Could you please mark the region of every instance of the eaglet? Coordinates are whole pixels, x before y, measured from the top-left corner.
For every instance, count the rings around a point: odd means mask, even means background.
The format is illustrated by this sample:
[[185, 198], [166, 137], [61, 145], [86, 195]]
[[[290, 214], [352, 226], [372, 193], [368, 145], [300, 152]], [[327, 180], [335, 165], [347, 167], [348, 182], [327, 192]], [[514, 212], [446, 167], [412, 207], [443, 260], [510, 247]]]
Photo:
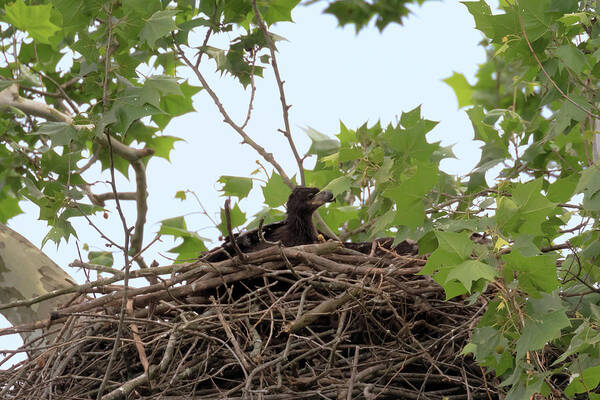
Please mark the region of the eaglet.
[[[318, 232], [313, 223], [312, 217], [315, 210], [322, 205], [333, 200], [334, 196], [331, 192], [311, 187], [296, 186], [290, 195], [286, 205], [287, 211], [286, 220], [262, 226], [262, 231], [265, 241], [260, 240], [258, 228], [234, 235], [234, 239], [242, 252], [245, 253], [260, 250], [272, 245], [272, 242], [280, 242], [287, 247], [318, 242]], [[210, 251], [200, 258], [207, 261], [220, 261], [237, 255], [228, 236], [221, 246]]]

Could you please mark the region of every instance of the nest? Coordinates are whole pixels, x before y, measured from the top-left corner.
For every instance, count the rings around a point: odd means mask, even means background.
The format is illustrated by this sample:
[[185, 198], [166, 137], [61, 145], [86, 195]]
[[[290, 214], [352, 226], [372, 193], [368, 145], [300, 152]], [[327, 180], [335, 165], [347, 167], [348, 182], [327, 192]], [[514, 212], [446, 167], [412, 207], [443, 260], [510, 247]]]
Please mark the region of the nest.
[[344, 247], [338, 241], [286, 248], [277, 246], [216, 263], [196, 262], [131, 272], [132, 277], [149, 276], [159, 277], [157, 283], [138, 288], [129, 288], [127, 305], [122, 307], [123, 286], [103, 286], [104, 295], [68, 305], [59, 310], [47, 332], [52, 338], [47, 346], [29, 344], [29, 359], [0, 373], [1, 399], [96, 399], [101, 386], [103, 399], [497, 399], [495, 377], [487, 375], [470, 357], [459, 354], [469, 339], [469, 333], [485, 310], [487, 299], [483, 295], [473, 304], [467, 305], [461, 300], [446, 301], [443, 289], [428, 277], [417, 274], [425, 263], [408, 245], [391, 249], [379, 243]]

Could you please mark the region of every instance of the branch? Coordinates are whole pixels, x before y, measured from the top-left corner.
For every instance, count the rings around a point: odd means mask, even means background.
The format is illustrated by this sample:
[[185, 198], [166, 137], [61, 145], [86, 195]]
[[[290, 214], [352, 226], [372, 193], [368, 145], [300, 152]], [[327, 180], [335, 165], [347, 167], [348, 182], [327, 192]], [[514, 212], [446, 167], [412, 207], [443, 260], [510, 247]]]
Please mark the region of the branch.
[[[136, 175], [136, 193], [137, 217], [135, 225], [135, 229], [131, 239], [131, 249], [134, 254], [140, 252], [143, 244], [143, 232], [146, 221], [146, 217], [148, 209], [147, 200], [148, 195], [147, 188], [147, 180], [144, 163], [140, 160], [131, 163]], [[145, 267], [145, 263], [141, 262], [141, 258], [137, 257], [136, 260], [138, 264], [143, 268]]]
[[[135, 199], [137, 203], [137, 216], [134, 233], [131, 242], [131, 248], [136, 254], [141, 249], [143, 241], [143, 230], [146, 220], [146, 216], [148, 208], [147, 203], [147, 180], [145, 172], [145, 167], [141, 159], [144, 157], [154, 154], [154, 150], [150, 148], [137, 149], [128, 146], [119, 141], [114, 138], [109, 138], [106, 132], [102, 136], [95, 138], [99, 143], [125, 160], [130, 162], [136, 174], [136, 194]], [[49, 121], [60, 122], [73, 125], [73, 120], [71, 116], [61, 112], [45, 104], [24, 98], [19, 95], [17, 85], [12, 85], [0, 92], [0, 109], [14, 107], [27, 114], [43, 118]], [[129, 194], [122, 197], [117, 193], [111, 198], [129, 200]], [[142, 259], [138, 257], [135, 261], [142, 267], [147, 267]], [[77, 129], [89, 129], [94, 126], [73, 126]], [[94, 201], [90, 196], [90, 200], [94, 203]]]
[[[13, 107], [21, 111], [26, 114], [46, 119], [46, 120], [56, 122], [62, 122], [71, 125], [76, 129], [93, 129], [94, 125], [73, 125], [73, 118], [69, 115], [55, 109], [46, 104], [25, 98], [19, 95], [18, 91], [18, 87], [16, 84], [8, 87], [0, 92], [0, 110], [7, 109]], [[122, 158], [130, 162], [135, 161], [147, 156], [154, 154], [154, 150], [150, 148], [138, 149], [130, 147], [114, 139], [112, 141], [113, 151]], [[108, 148], [108, 142], [105, 134], [95, 139], [104, 146]]]
[[261, 16], [257, 6], [256, 0], [251, 0], [256, 18], [261, 30], [263, 31], [266, 41], [270, 51], [271, 58], [271, 62], [276, 79], [279, 91], [285, 129], [282, 132], [287, 139], [294, 156], [298, 165], [301, 182], [301, 185], [305, 186], [305, 176], [303, 166], [303, 160], [299, 155], [294, 142], [291, 136], [291, 132], [289, 120], [289, 110], [291, 106], [287, 104], [283, 86], [284, 82], [281, 78], [276, 58], [275, 45], [264, 21]]
[[[91, 191], [91, 187], [85, 184], [84, 189], [88, 197], [93, 204], [104, 208], [106, 200], [115, 200], [115, 196], [114, 193], [110, 192], [99, 194], [95, 194]], [[120, 192], [116, 194], [120, 200], [136, 200], [137, 193], [133, 192]]]
[[15, 83], [0, 92], [0, 110], [13, 107], [21, 111], [26, 114], [40, 117], [50, 121], [61, 122], [72, 124], [72, 119], [69, 115], [55, 109], [43, 103], [24, 98], [19, 95], [18, 87]]
[[265, 148], [264, 148], [249, 137], [245, 131], [238, 125], [231, 118], [216, 94], [212, 89], [202, 74], [199, 70], [184, 53], [180, 46], [175, 42], [175, 48], [181, 59], [189, 66], [200, 81], [204, 89], [209, 95], [223, 117], [225, 122], [233, 128], [243, 139], [242, 143], [245, 143], [249, 145], [255, 150], [268, 162], [274, 167], [287, 185], [292, 188], [295, 186], [282, 167], [274, 158], [272, 153], [267, 152]]

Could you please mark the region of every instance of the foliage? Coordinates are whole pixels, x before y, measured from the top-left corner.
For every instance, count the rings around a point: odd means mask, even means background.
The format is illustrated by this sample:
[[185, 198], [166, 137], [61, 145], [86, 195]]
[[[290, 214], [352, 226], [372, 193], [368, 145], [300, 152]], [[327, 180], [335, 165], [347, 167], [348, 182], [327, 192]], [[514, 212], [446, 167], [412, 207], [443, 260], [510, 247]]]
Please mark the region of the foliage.
[[[305, 170], [298, 154], [298, 183], [325, 188], [335, 193], [337, 201], [318, 211], [330, 230], [342, 239], [365, 241], [384, 236], [418, 241], [420, 254], [431, 254], [422, 273], [431, 275], [445, 290], [447, 298], [462, 296], [473, 303], [484, 290], [496, 292], [464, 351], [497, 376], [511, 399], [527, 398], [534, 393], [547, 394], [564, 387], [568, 396], [584, 392], [592, 399], [600, 378], [600, 323], [598, 215], [600, 204], [599, 144], [595, 133], [600, 113], [596, 105], [600, 71], [600, 30], [595, 2], [568, 0], [505, 0], [495, 12], [485, 0], [463, 2], [483, 36], [489, 59], [479, 67], [474, 85], [458, 72], [446, 80], [472, 122], [476, 140], [482, 141], [482, 157], [467, 177], [454, 177], [439, 171], [440, 160], [453, 156], [452, 151], [426, 139], [437, 123], [422, 117], [420, 107], [403, 113], [395, 124], [365, 124], [355, 129], [342, 124], [334, 138], [309, 128], [305, 131], [312, 143], [308, 155], [317, 159], [313, 170]], [[5, 62], [0, 68], [0, 89], [4, 95], [18, 84], [19, 103], [1, 95], [0, 136], [0, 221], [21, 213], [17, 201], [26, 197], [40, 207], [40, 217], [53, 227], [46, 238], [57, 242], [76, 234], [69, 220], [104, 211], [112, 194], [93, 194], [96, 177], [86, 176], [89, 165], [99, 161], [103, 170], [115, 170], [128, 177], [131, 166], [136, 175], [137, 220], [130, 247], [122, 246], [125, 253], [136, 254], [142, 250], [145, 218], [145, 165], [155, 157], [167, 158], [177, 138], [161, 134], [172, 118], [193, 111], [192, 97], [199, 93], [218, 101], [196, 66], [201, 62], [215, 63], [218, 71], [250, 89], [266, 68], [276, 69], [276, 42], [282, 38], [270, 31], [277, 22], [289, 21], [298, 0], [168, 2], [156, 0], [28, 1], [3, 2], [1, 42]], [[282, 217], [281, 209], [294, 182], [264, 148], [252, 141], [244, 125], [236, 125], [222, 108], [223, 119], [274, 168], [264, 172], [264, 185], [257, 185], [254, 177], [221, 176], [222, 194], [238, 198], [232, 210], [232, 225], [255, 227], [263, 216], [268, 223]], [[373, 19], [380, 30], [408, 15], [407, 1], [330, 1], [325, 11], [336, 16], [341, 25], [353, 23], [358, 31]], [[193, 258], [205, 248], [204, 239], [188, 229], [184, 217], [174, 216], [161, 224], [159, 233], [182, 240], [172, 251], [181, 260]], [[259, 186], [268, 207], [249, 221], [237, 203]], [[196, 87], [180, 79], [182, 66], [194, 72], [204, 87]], [[234, 38], [227, 49], [212, 47], [210, 39], [221, 35]], [[193, 55], [188, 46], [190, 37], [201, 33], [206, 39]], [[111, 265], [114, 261], [103, 253], [89, 253], [89, 261]], [[285, 99], [281, 95], [286, 134], [293, 149]], [[73, 63], [65, 69], [61, 60], [66, 53]], [[227, 235], [223, 216], [218, 228]], [[546, 369], [546, 359], [552, 359], [553, 370]], [[185, 201], [184, 191], [175, 196]]]

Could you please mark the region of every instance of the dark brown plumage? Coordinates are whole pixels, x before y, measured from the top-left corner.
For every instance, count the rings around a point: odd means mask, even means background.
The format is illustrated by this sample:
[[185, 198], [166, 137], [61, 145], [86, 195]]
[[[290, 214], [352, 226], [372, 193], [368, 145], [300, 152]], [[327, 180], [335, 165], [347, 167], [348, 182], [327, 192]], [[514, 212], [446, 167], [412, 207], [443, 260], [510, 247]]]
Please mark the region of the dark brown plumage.
[[[322, 191], [313, 187], [296, 186], [290, 195], [287, 202], [287, 215], [285, 221], [269, 224], [262, 227], [262, 232], [265, 240], [269, 242], [280, 242], [287, 247], [315, 243], [318, 239], [318, 232], [313, 224], [312, 217], [315, 210], [325, 203], [333, 201], [333, 194], [328, 191]], [[256, 251], [273, 245], [260, 241], [258, 229], [254, 229], [234, 235], [234, 239], [243, 253]], [[228, 236], [221, 246], [210, 251], [200, 258], [209, 261], [220, 261], [236, 255]]]

